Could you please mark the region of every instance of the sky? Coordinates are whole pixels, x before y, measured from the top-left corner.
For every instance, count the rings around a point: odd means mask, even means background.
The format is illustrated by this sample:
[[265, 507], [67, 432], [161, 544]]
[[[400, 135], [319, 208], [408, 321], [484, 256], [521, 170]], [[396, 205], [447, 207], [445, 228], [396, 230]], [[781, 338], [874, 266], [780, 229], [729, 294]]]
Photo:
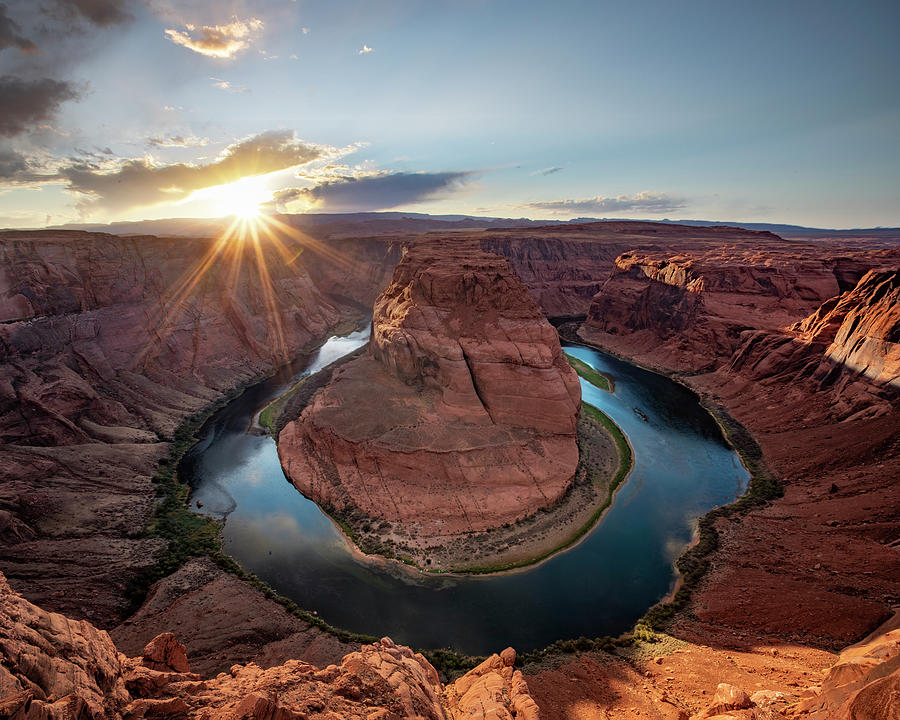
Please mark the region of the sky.
[[388, 210], [560, 219], [578, 217], [676, 218], [792, 223], [822, 227], [900, 226], [900, 4], [896, 0], [848, 2], [824, 0], [555, 1], [501, 0], [190, 0], [0, 0], [0, 227], [38, 227], [52, 224], [276, 212], [336, 212]]

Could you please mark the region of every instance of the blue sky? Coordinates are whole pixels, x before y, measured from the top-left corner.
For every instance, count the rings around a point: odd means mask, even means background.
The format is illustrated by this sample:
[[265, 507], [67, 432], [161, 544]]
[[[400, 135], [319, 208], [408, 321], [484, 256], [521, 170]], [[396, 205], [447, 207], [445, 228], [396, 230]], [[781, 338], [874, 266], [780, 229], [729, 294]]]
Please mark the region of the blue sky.
[[[507, 2], [503, 0], [363, 0], [234, 2], [139, 0], [7, 0], [0, 28], [0, 106], [24, 108], [15, 122], [0, 123], [0, 225], [19, 226], [61, 222], [217, 215], [246, 202], [291, 211], [397, 209], [538, 217], [662, 217], [784, 222], [833, 227], [900, 225], [900, 3], [893, 2]], [[256, 179], [229, 186], [244, 174]]]

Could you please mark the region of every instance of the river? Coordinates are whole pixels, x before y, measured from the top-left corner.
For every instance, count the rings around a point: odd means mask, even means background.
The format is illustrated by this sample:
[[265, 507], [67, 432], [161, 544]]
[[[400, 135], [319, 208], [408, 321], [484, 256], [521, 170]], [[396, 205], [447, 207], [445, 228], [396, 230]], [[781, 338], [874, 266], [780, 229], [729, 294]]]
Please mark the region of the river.
[[673, 563], [693, 537], [697, 518], [713, 507], [730, 502], [744, 491], [750, 476], [696, 397], [682, 386], [590, 348], [564, 345], [565, 351], [615, 379], [615, 393], [604, 392], [581, 380], [584, 401], [605, 411], [625, 433], [635, 452], [635, 467], [601, 522], [579, 544], [533, 568], [507, 574], [471, 577], [425, 574], [391, 562], [372, 562], [352, 552], [340, 532], [316, 504], [303, 497], [283, 476], [273, 438], [253, 430], [254, 415], [300, 376], [318, 370], [366, 342], [367, 330], [342, 338], [330, 338], [306, 365], [254, 386], [216, 413], [202, 428], [200, 442], [182, 459], [179, 475], [193, 486], [192, 500], [203, 502], [202, 511], [225, 519], [223, 550], [278, 591], [337, 627], [378, 636], [388, 635], [398, 642], [421, 648], [449, 647], [465, 653], [484, 654], [512, 645], [522, 652], [544, 646], [558, 639], [617, 635], [626, 630], [673, 587], [676, 576]]

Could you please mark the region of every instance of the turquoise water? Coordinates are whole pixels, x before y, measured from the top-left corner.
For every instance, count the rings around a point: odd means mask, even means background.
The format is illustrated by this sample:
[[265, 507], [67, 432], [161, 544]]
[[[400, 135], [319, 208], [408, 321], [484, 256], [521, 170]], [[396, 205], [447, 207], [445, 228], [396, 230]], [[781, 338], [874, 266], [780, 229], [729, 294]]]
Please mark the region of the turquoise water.
[[[602, 521], [580, 544], [531, 569], [489, 577], [458, 577], [427, 575], [394, 563], [370, 562], [352, 553], [330, 519], [285, 480], [272, 438], [251, 432], [252, 419], [259, 409], [289, 386], [290, 378], [273, 379], [253, 388], [218, 412], [204, 427], [202, 440], [184, 460], [181, 470], [194, 486], [193, 499], [203, 501], [203, 511], [225, 518], [224, 549], [246, 568], [284, 595], [338, 627], [379, 636], [389, 635], [396, 641], [422, 648], [450, 647], [466, 653], [488, 653], [511, 644], [521, 651], [542, 647], [560, 638], [615, 635], [630, 628], [643, 613], [670, 590], [675, 580], [674, 561], [691, 539], [697, 518], [715, 506], [728, 503], [742, 493], [750, 477], [694, 395], [677, 384], [589, 348], [564, 345], [565, 351], [615, 378], [615, 393], [606, 393], [582, 381], [583, 400], [602, 409], [623, 429], [635, 451], [635, 467]], [[312, 373], [366, 342], [367, 332], [330, 339], [305, 369]]]

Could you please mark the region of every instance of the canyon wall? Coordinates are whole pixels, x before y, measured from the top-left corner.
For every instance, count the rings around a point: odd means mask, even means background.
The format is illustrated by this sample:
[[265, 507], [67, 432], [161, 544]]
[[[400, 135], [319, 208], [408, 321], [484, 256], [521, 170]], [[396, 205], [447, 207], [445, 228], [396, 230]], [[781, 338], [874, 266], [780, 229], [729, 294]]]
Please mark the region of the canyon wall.
[[453, 536], [489, 529], [520, 519], [558, 500], [570, 485], [579, 459], [574, 432], [581, 397], [578, 379], [563, 356], [556, 334], [504, 259], [480, 251], [473, 242], [444, 240], [413, 244], [395, 270], [392, 283], [375, 303], [370, 354], [343, 365], [297, 420], [286, 425], [279, 436], [279, 453], [288, 478], [307, 496], [342, 511], [357, 509], [372, 518], [394, 522], [426, 545]]
[[124, 590], [136, 571], [153, 563], [164, 541], [141, 536], [157, 495], [151, 478], [179, 423], [230, 390], [264, 375], [316, 343], [349, 312], [324, 297], [301, 264], [288, 265], [272, 245], [258, 252], [250, 243], [112, 236], [75, 232], [7, 232], [0, 235], [0, 429], [4, 461], [0, 466], [0, 567], [28, 597], [77, 616], [108, 624], [128, 609]]
[[900, 418], [897, 388], [898, 267], [900, 250], [864, 249], [848, 256], [842, 247], [818, 246], [784, 256], [762, 247], [717, 258], [714, 253], [625, 254], [617, 259], [617, 269], [595, 298], [580, 335], [590, 342], [677, 376], [713, 404], [722, 406], [753, 433], [773, 471], [784, 481], [784, 497], [734, 521], [717, 523], [719, 552], [690, 609], [702, 622], [729, 626], [744, 632], [795, 633], [826, 647], [855, 640], [887, 616], [900, 593], [900, 563], [895, 546], [900, 533], [900, 498], [895, 479], [900, 476]]

